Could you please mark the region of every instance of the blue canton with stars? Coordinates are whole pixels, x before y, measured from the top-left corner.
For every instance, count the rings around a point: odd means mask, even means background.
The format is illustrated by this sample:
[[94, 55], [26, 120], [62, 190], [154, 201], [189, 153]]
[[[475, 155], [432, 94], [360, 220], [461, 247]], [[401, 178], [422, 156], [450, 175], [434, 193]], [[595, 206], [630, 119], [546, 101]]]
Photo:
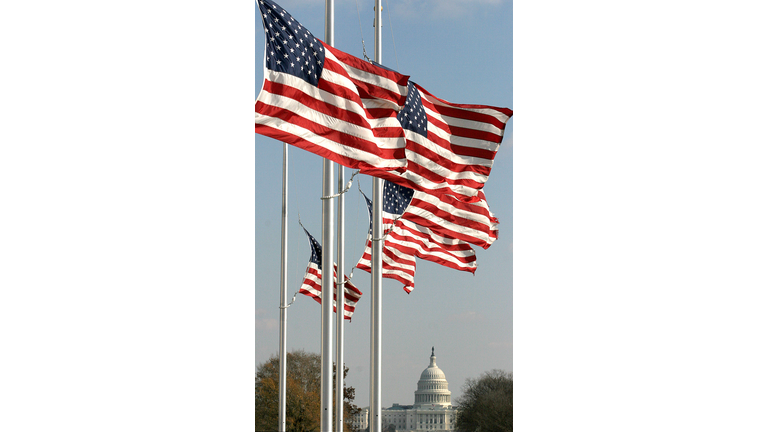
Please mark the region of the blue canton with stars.
[[373, 233], [372, 232], [372, 203], [365, 194], [362, 194], [366, 202], [368, 210], [369, 216], [369, 234]]
[[322, 270], [322, 248], [319, 242], [317, 242], [315, 238], [305, 229], [304, 230], [308, 238], [310, 243], [311, 251], [310, 262], [317, 265], [318, 269]]
[[409, 188], [385, 181], [383, 189], [383, 211], [386, 212], [397, 215], [402, 215], [409, 204], [414, 194], [414, 190]]
[[[383, 211], [391, 214], [402, 215], [409, 204], [414, 194], [414, 190], [403, 186], [397, 185], [388, 181], [385, 181], [383, 191]], [[365, 194], [363, 194], [368, 208], [369, 216], [369, 234], [372, 234], [372, 203]]]
[[397, 119], [401, 124], [404, 129], [408, 129], [427, 138], [427, 119], [420, 95], [413, 83], [408, 81], [408, 93], [406, 103], [403, 109], [397, 114]]
[[322, 43], [281, 7], [270, 0], [259, 0], [259, 5], [265, 30], [266, 46], [266, 64], [267, 68], [274, 71], [288, 73], [316, 86], [324, 64], [325, 55]]

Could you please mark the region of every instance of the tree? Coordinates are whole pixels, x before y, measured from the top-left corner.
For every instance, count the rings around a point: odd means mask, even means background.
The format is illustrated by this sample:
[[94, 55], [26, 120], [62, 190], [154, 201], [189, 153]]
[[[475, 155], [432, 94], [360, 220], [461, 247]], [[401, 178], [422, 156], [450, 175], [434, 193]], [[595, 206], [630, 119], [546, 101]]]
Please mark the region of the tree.
[[457, 419], [456, 426], [459, 431], [466, 432], [512, 431], [512, 405], [513, 385], [512, 374], [501, 370], [493, 370], [484, 373], [477, 379], [468, 378], [462, 388], [463, 394], [457, 401]]
[[[321, 382], [321, 358], [319, 354], [296, 351], [287, 354], [286, 365], [286, 427], [289, 432], [308, 432], [320, 430]], [[255, 391], [256, 431], [276, 431], [278, 426], [279, 380], [279, 357], [275, 355], [257, 368]], [[345, 419], [351, 420], [351, 415], [357, 413], [360, 409], [351, 403], [355, 396], [355, 388], [344, 386], [345, 406]], [[344, 378], [349, 370], [345, 366]], [[335, 364], [334, 366], [334, 384], [335, 382]], [[349, 425], [345, 425], [346, 431]]]

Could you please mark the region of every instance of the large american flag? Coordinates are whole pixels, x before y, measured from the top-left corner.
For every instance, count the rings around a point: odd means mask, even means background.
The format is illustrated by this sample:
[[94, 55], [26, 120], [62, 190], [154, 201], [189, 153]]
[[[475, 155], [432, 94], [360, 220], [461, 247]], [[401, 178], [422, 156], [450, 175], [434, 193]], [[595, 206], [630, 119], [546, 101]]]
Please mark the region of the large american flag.
[[408, 77], [366, 62], [327, 45], [313, 35], [281, 7], [270, 0], [258, 0], [263, 22], [266, 42], [265, 57], [264, 84], [255, 105], [255, 132], [296, 146], [348, 167], [359, 169], [364, 173], [374, 175], [389, 171], [404, 172], [406, 168], [404, 132], [396, 117], [397, 113], [406, 102]]
[[[318, 303], [322, 303], [321, 299], [322, 287], [322, 248], [319, 242], [304, 229], [309, 241], [311, 252], [309, 263], [301, 286], [299, 292], [315, 299]], [[355, 287], [345, 274], [344, 299], [344, 318], [350, 321], [356, 305], [362, 294], [360, 290]], [[336, 313], [336, 300], [337, 266], [334, 262], [334, 299], [333, 308]]]
[[[385, 181], [383, 191], [383, 226], [385, 234], [382, 250], [382, 276], [403, 282], [405, 292], [411, 292], [414, 288], [415, 256], [451, 268], [474, 273], [477, 267], [475, 253], [469, 244], [464, 241], [446, 237], [412, 220], [414, 200], [423, 193]], [[369, 230], [365, 251], [356, 267], [371, 272], [371, 230]], [[363, 194], [369, 209], [369, 218], [372, 214], [372, 205], [370, 200]]]
[[380, 177], [435, 196], [450, 194], [462, 201], [475, 202], [483, 198], [478, 195], [487, 180], [504, 133], [505, 126], [512, 114], [511, 109], [482, 105], [455, 104], [436, 97], [414, 82], [409, 81], [406, 104], [397, 116], [404, 130], [406, 141], [405, 155], [407, 160], [407, 171], [383, 173]]

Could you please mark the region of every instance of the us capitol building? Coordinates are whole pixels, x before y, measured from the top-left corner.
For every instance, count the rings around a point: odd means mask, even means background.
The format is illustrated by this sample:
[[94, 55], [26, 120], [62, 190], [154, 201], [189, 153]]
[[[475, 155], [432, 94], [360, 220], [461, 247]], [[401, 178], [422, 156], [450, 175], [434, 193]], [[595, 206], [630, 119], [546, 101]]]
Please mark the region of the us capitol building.
[[[415, 400], [413, 405], [403, 405], [395, 404], [391, 407], [382, 409], [382, 429], [386, 431], [390, 424], [395, 426], [397, 432], [429, 431], [455, 431], [456, 411], [451, 404], [451, 393], [448, 389], [448, 383], [443, 372], [436, 364], [436, 359], [433, 346], [429, 365], [421, 374], [415, 393]], [[368, 426], [369, 408], [364, 408], [353, 420], [353, 425], [359, 430], [365, 430]]]

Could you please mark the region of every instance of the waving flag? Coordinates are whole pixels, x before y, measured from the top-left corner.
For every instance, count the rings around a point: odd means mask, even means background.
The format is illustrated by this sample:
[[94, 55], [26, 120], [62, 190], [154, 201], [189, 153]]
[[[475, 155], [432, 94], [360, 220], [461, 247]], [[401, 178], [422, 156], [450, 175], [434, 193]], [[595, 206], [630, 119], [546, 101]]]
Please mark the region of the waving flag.
[[432, 230], [436, 234], [449, 238], [459, 240], [488, 249], [498, 237], [498, 220], [490, 210], [483, 191], [478, 191], [477, 202], [464, 202], [451, 195], [442, 195], [438, 197], [425, 192], [415, 191], [411, 202], [402, 218], [403, 219]]
[[405, 106], [396, 116], [405, 132], [407, 168], [406, 172], [391, 172], [380, 175], [384, 179], [436, 196], [447, 194], [454, 195], [461, 201], [476, 202], [483, 198], [477, 195], [487, 180], [504, 133], [505, 126], [512, 114], [511, 109], [480, 105], [454, 104], [436, 97], [414, 82], [408, 81], [408, 95]]
[[[413, 202], [422, 193], [385, 181], [383, 197], [383, 223], [385, 238], [382, 250], [382, 276], [403, 282], [405, 292], [410, 292], [414, 289], [415, 256], [441, 265], [463, 271], [474, 273], [477, 267], [475, 253], [469, 244], [461, 240], [442, 236], [430, 229], [411, 220]], [[356, 267], [371, 272], [371, 231], [370, 229], [365, 251]], [[372, 207], [370, 200], [364, 195], [371, 217]]]
[[288, 143], [364, 173], [374, 175], [389, 171], [404, 172], [406, 168], [404, 131], [395, 116], [406, 101], [408, 77], [371, 64], [329, 46], [315, 37], [282, 8], [270, 0], [258, 0], [266, 38], [264, 84], [255, 105], [255, 132]]
[[[299, 292], [315, 299], [318, 303], [322, 303], [321, 299], [322, 285], [322, 248], [318, 241], [304, 229], [309, 241], [311, 252], [310, 260]], [[344, 299], [344, 318], [351, 321], [356, 305], [362, 294], [360, 290], [355, 287], [345, 274]], [[333, 308], [336, 313], [336, 294], [337, 274], [336, 264], [334, 263], [334, 299]]]

